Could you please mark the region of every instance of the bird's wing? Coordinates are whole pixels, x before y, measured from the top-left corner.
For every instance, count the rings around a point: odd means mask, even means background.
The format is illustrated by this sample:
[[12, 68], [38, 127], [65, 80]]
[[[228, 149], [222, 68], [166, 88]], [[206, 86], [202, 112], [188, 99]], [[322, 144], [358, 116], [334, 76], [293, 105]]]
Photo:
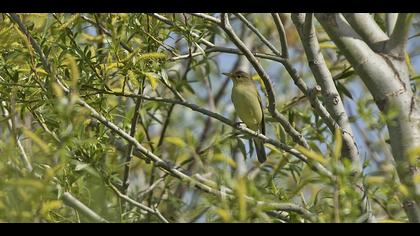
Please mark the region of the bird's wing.
[[261, 98], [257, 90], [257, 95], [260, 106], [262, 113], [262, 118], [260, 126], [262, 127], [260, 127], [262, 134], [266, 135], [265, 134], [265, 128], [264, 115], [264, 111]]

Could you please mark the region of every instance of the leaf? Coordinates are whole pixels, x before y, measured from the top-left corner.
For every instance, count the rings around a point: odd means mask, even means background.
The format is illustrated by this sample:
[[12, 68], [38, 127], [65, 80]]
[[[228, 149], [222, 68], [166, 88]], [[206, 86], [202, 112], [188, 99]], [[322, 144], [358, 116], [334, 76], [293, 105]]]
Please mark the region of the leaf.
[[343, 85], [339, 82], [336, 82], [337, 86], [337, 90], [346, 96], [353, 100], [353, 98], [349, 90]]
[[71, 16], [69, 20], [68, 20], [57, 29], [60, 31], [64, 30], [68, 27], [78, 19], [80, 15], [80, 13], [78, 13], [74, 14], [73, 16]]
[[354, 70], [347, 70], [349, 71], [345, 71], [344, 73], [339, 74], [335, 76], [334, 76], [333, 80], [334, 78], [334, 81], [341, 80], [351, 76], [356, 73], [355, 72]]
[[246, 220], [247, 216], [247, 204], [245, 196], [246, 196], [247, 192], [245, 178], [243, 177], [239, 177], [237, 181], [236, 187], [235, 189], [236, 195], [238, 199], [239, 211], [239, 219], [242, 221]]
[[296, 148], [297, 150], [310, 159], [314, 160], [321, 163], [322, 164], [327, 164], [328, 162], [323, 156], [317, 153], [302, 146], [298, 145]]
[[378, 223], [404, 223], [404, 222], [396, 220], [384, 219], [383, 220], [379, 220]]
[[319, 45], [321, 49], [328, 49], [326, 48], [333, 49], [337, 49], [336, 45], [332, 43], [326, 42], [321, 42], [323, 43], [319, 43], [321, 44]]
[[237, 141], [238, 147], [243, 155], [243, 156], [245, 160], [247, 159], [247, 155], [245, 146], [241, 139], [237, 138]]
[[44, 153], [48, 153], [50, 152], [50, 148], [48, 144], [43, 141], [40, 137], [31, 131], [24, 127], [23, 128], [22, 130], [25, 135], [33, 141], [33, 142], [39, 146]]
[[179, 147], [181, 147], [181, 148], [186, 146], [186, 144], [181, 138], [177, 137], [165, 137], [164, 140], [169, 143], [173, 144]]
[[221, 217], [224, 222], [229, 222], [231, 218], [231, 217], [230, 213], [226, 210], [221, 208], [216, 208], [218, 209], [215, 209], [216, 214], [217, 214]]
[[265, 91], [265, 85], [263, 81], [259, 75], [258, 74], [254, 74], [256, 75], [252, 76], [252, 80], [256, 81], [260, 84], [262, 92], [263, 91]]
[[416, 74], [416, 72], [411, 62], [409, 54], [406, 51], [405, 56], [405, 60], [407, 67], [409, 71], [409, 74], [414, 75]]
[[76, 89], [77, 88], [77, 84], [80, 78], [80, 73], [75, 59], [72, 55], [68, 54], [66, 56], [65, 63], [70, 69], [71, 83], [71, 87], [72, 89]]
[[407, 149], [407, 154], [410, 165], [415, 166], [417, 166], [417, 162], [418, 162], [417, 160], [420, 155], [420, 145], [409, 149], [408, 151]]
[[386, 181], [385, 177], [381, 176], [369, 176], [367, 177], [366, 178], [366, 183], [369, 184], [381, 184], [385, 182]]
[[167, 55], [163, 53], [157, 52], [151, 52], [153, 53], [148, 53], [140, 55], [138, 58], [140, 60], [154, 60], [161, 59], [163, 60], [167, 58]]
[[51, 201], [44, 202], [41, 207], [40, 213], [43, 215], [45, 215], [47, 214], [51, 211], [62, 207], [62, 203], [63, 204], [61, 200], [49, 200]]
[[409, 188], [405, 185], [404, 184], [400, 184], [398, 187], [398, 189], [400, 192], [401, 193], [405, 196], [408, 197], [410, 194]]
[[232, 168], [236, 168], [237, 166], [236, 162], [230, 157], [226, 155], [225, 155], [222, 153], [218, 153], [214, 155], [213, 159], [216, 161], [221, 161], [225, 162], [231, 166]]
[[146, 78], [149, 82], [151, 86], [152, 90], [156, 90], [159, 78], [160, 77], [157, 74], [153, 73], [146, 72], [148, 73], [144, 73], [144, 74]]
[[342, 133], [340, 128], [336, 128], [335, 131], [335, 144], [333, 154], [334, 157], [337, 161], [340, 156], [342, 148]]

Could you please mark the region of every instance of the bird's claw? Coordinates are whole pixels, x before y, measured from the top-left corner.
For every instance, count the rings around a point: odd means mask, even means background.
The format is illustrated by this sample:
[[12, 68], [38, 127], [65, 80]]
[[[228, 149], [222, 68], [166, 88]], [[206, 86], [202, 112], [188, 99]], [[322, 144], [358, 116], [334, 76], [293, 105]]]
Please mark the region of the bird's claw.
[[243, 122], [236, 122], [235, 125], [237, 128], [242, 128], [246, 127], [245, 123]]

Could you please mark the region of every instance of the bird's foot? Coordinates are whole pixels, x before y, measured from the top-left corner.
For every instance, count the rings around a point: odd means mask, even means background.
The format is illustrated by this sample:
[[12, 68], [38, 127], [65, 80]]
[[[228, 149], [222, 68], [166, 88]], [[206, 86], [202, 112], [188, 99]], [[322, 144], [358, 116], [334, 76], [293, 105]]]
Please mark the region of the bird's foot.
[[242, 128], [246, 127], [245, 123], [243, 122], [236, 122], [235, 125], [237, 128]]

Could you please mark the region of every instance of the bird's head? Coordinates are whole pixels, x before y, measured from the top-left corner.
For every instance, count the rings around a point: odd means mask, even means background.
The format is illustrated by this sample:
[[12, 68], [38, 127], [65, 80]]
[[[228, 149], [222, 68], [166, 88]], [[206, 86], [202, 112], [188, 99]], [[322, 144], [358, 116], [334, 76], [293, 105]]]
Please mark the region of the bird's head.
[[251, 79], [250, 75], [247, 73], [241, 70], [230, 73], [221, 73], [227, 76], [231, 79], [232, 79], [234, 83], [241, 82], [250, 81]]

